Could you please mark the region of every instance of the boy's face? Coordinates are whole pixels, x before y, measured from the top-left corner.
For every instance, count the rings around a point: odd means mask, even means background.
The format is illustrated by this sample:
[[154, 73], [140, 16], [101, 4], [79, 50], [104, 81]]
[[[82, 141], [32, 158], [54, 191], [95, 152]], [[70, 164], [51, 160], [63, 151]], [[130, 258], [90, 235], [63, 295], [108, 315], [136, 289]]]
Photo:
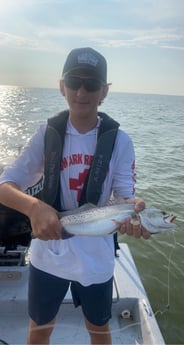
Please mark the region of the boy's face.
[[63, 80], [60, 83], [60, 87], [62, 95], [64, 95], [68, 103], [71, 112], [77, 116], [89, 116], [96, 115], [98, 106], [103, 100], [106, 96], [108, 91], [108, 85], [104, 84], [104, 83], [89, 72], [84, 70], [78, 70], [65, 76]]

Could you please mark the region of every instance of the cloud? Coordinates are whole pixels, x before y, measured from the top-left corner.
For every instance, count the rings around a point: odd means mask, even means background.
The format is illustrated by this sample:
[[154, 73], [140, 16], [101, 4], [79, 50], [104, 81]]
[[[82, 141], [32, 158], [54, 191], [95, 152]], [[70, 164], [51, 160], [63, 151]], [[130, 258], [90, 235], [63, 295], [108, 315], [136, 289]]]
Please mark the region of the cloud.
[[169, 45], [171, 46], [167, 45], [162, 45], [161, 48], [166, 49], [179, 50], [184, 51], [184, 46], [179, 46], [173, 45], [175, 46]]
[[78, 29], [55, 29], [48, 27], [41, 27], [43, 28], [38, 28], [33, 32], [31, 36], [16, 35], [7, 33], [0, 32], [0, 46], [13, 47], [19, 49], [35, 50], [40, 51], [46, 51], [61, 52], [61, 48], [68, 39], [69, 38], [77, 40], [85, 39], [94, 43], [100, 46], [117, 48], [122, 47], [144, 47], [150, 45], [162, 48], [169, 48], [179, 50], [184, 50], [184, 34], [183, 30], [175, 29], [160, 28], [140, 30], [100, 29], [88, 29], [84, 30]]
[[26, 45], [27, 41], [27, 38], [22, 37], [24, 36], [20, 36], [12, 34], [11, 34], [4, 32], [0, 32], [0, 46], [5, 46], [9, 47], [10, 45], [16, 47], [14, 46], [19, 47]]
[[124, 9], [124, 13], [132, 18], [142, 20], [143, 23], [148, 22], [157, 22], [166, 21], [171, 19], [173, 21], [179, 19], [183, 20], [184, 6], [184, 0], [138, 0], [140, 1], [134, 0], [129, 1], [127, 0], [111, 0], [115, 5], [119, 7], [119, 11]]
[[27, 50], [43, 52], [50, 52], [54, 51], [56, 53], [60, 53], [64, 51], [64, 49], [56, 45], [54, 42], [45, 40], [45, 41], [42, 40], [37, 37], [31, 38], [26, 36], [26, 37], [23, 36], [6, 33], [0, 32], [0, 47], [4, 47], [4, 48], [21, 50], [21, 49], [25, 51]]

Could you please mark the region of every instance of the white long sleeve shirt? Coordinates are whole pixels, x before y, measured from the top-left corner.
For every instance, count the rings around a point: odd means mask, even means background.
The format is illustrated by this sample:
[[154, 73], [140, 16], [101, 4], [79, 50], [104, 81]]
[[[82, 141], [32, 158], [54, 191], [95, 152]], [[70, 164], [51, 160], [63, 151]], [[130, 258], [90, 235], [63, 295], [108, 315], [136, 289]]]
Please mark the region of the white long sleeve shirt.
[[[75, 236], [66, 240], [50, 240], [46, 241], [35, 239], [31, 241], [30, 256], [31, 263], [39, 269], [59, 277], [79, 282], [85, 286], [95, 283], [101, 283], [106, 281], [112, 277], [114, 268], [114, 250], [113, 235], [95, 237], [91, 236]], [[86, 175], [90, 167], [93, 156], [95, 151], [99, 121], [97, 127], [84, 134], [79, 133], [68, 120], [62, 159], [60, 176], [61, 186], [61, 207], [66, 210], [77, 208]], [[123, 131], [119, 129], [117, 135], [115, 144], [106, 178], [104, 182], [101, 196], [98, 205], [102, 206], [107, 203], [112, 193], [117, 197], [130, 198], [134, 197], [135, 171], [135, 158], [133, 145], [129, 136]], [[13, 164], [12, 166], [6, 168], [0, 178], [0, 183], [8, 182], [15, 182], [23, 191], [36, 182], [43, 173], [44, 165], [44, 138], [46, 125], [42, 125], [38, 129], [22, 153]]]

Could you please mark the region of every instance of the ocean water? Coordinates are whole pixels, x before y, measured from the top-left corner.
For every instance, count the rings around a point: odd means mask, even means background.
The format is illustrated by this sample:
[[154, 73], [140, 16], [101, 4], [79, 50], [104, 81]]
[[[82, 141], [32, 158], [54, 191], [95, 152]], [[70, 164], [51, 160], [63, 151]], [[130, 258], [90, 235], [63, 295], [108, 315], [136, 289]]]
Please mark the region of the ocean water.
[[[128, 243], [145, 287], [164, 338], [167, 344], [184, 344], [184, 301], [183, 297], [184, 277], [184, 217], [183, 213], [184, 199], [184, 97], [173, 96], [119, 93], [110, 93], [99, 109], [106, 112], [120, 122], [121, 127], [132, 137], [135, 146], [137, 175], [136, 196], [144, 198], [148, 207], [156, 207], [174, 213], [176, 217], [177, 230], [173, 233], [167, 233], [163, 235], [154, 235], [148, 240], [130, 238], [126, 235], [120, 236], [118, 240]], [[4, 165], [8, 164], [12, 159], [27, 142], [39, 124], [45, 122], [47, 118], [58, 111], [63, 110], [67, 107], [66, 102], [60, 94], [59, 90], [51, 89], [27, 88], [11, 86], [0, 86], [0, 172]]]

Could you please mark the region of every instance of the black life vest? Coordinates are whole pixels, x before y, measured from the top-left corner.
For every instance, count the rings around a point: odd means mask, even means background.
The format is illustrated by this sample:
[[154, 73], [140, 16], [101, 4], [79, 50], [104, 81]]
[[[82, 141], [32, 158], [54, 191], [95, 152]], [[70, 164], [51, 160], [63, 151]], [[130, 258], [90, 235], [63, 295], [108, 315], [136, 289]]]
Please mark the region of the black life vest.
[[[66, 127], [69, 114], [69, 111], [63, 111], [53, 117], [48, 119], [48, 124], [45, 136], [45, 160], [44, 177], [43, 200], [54, 207], [60, 212], [60, 170]], [[104, 182], [108, 169], [112, 153], [119, 124], [105, 113], [99, 112], [98, 115], [100, 116], [101, 120], [100, 126], [98, 132], [97, 143], [92, 165], [89, 171], [86, 182], [84, 186], [80, 202], [78, 203], [81, 205], [87, 202], [97, 204], [101, 194], [103, 182]]]

